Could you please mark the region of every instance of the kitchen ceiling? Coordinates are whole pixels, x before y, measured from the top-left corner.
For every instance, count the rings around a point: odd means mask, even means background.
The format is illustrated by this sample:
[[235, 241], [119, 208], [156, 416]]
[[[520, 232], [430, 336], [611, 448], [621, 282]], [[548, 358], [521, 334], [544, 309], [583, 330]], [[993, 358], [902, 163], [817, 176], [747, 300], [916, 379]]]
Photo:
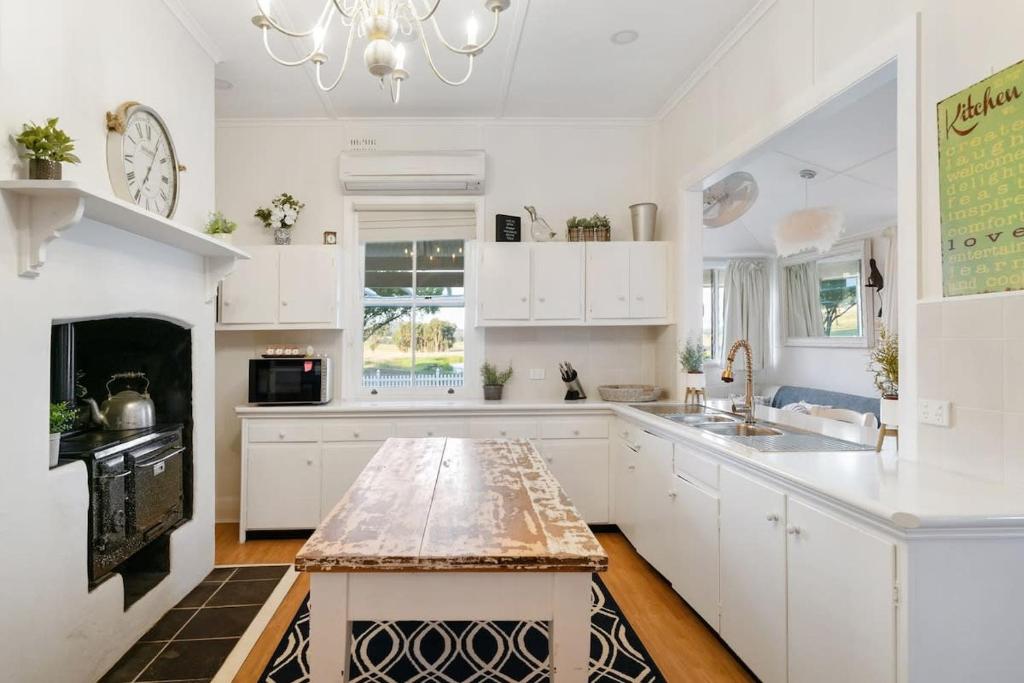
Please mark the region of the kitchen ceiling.
[[[313, 82], [311, 65], [289, 69], [274, 63], [264, 50], [259, 33], [249, 20], [256, 11], [255, 0], [164, 0], [219, 58], [216, 77], [231, 84], [230, 89], [217, 89], [217, 118], [473, 117], [649, 118], [655, 116], [671, 96], [755, 6], [757, 0], [634, 0], [627, 2], [596, 0], [515, 0], [502, 17], [502, 27], [494, 43], [478, 58], [469, 84], [455, 88], [441, 83], [431, 73], [417, 43], [410, 46], [406, 63], [411, 76], [403, 86], [401, 103], [395, 106], [362, 65], [362, 46], [354, 44], [352, 60], [340, 86], [331, 93], [320, 93]], [[489, 21], [481, 0], [443, 0], [437, 17], [450, 41], [463, 36], [466, 18], [473, 12], [483, 28]], [[307, 27], [323, 6], [323, 0], [277, 0], [273, 10], [296, 26]], [[325, 51], [332, 57], [324, 67], [325, 80], [334, 78], [342, 57], [344, 31], [329, 34]], [[462, 78], [466, 60], [440, 49], [432, 50], [440, 68], [450, 77]], [[307, 42], [270, 36], [281, 57], [289, 59], [309, 48]], [[637, 41], [618, 46], [610, 38], [624, 29], [638, 32]]]

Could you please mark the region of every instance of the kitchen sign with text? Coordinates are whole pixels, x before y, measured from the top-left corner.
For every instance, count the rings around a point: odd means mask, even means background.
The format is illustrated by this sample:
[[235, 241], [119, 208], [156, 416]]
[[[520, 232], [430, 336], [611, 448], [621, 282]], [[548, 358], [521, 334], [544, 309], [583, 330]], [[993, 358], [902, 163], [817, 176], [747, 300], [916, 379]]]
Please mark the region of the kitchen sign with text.
[[1020, 62], [938, 103], [940, 210], [942, 242], [943, 295], [952, 296], [1019, 290], [1024, 289], [1024, 62]]

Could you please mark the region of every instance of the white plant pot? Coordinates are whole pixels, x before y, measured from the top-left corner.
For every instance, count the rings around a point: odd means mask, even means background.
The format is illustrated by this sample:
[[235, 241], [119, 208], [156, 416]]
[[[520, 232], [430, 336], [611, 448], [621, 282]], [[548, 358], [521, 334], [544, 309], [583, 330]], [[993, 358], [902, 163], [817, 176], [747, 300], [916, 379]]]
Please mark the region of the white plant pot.
[[880, 402], [880, 423], [890, 426], [899, 426], [899, 399], [882, 398]]
[[233, 233], [215, 233], [209, 236], [227, 244], [233, 244]]
[[686, 387], [698, 389], [704, 389], [706, 386], [706, 374], [702, 372], [700, 373], [686, 373], [685, 377]]
[[61, 433], [51, 433], [49, 443], [49, 465], [51, 468], [56, 466], [59, 458], [60, 443]]

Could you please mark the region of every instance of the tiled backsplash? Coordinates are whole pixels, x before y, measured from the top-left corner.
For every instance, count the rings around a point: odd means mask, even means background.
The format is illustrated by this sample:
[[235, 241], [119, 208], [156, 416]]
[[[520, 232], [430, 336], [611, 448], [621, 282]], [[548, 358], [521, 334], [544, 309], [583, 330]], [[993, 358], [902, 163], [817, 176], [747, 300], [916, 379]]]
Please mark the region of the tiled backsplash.
[[919, 424], [918, 456], [921, 461], [988, 480], [1024, 485], [1024, 295], [1001, 295], [982, 298], [956, 299], [918, 304], [918, 358], [919, 396], [923, 399], [949, 400], [953, 403], [950, 428]]

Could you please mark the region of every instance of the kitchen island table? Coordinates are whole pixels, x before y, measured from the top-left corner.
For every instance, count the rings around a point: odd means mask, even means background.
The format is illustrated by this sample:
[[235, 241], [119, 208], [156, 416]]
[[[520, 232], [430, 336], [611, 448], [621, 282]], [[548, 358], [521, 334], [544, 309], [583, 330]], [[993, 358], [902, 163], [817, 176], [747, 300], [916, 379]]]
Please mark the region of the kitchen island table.
[[607, 555], [528, 440], [389, 439], [296, 556], [295, 569], [311, 573], [310, 671], [312, 683], [348, 681], [352, 621], [396, 621], [400, 620], [545, 621], [550, 624], [551, 678], [555, 683], [581, 683], [587, 681], [590, 644], [591, 574], [607, 570]]

